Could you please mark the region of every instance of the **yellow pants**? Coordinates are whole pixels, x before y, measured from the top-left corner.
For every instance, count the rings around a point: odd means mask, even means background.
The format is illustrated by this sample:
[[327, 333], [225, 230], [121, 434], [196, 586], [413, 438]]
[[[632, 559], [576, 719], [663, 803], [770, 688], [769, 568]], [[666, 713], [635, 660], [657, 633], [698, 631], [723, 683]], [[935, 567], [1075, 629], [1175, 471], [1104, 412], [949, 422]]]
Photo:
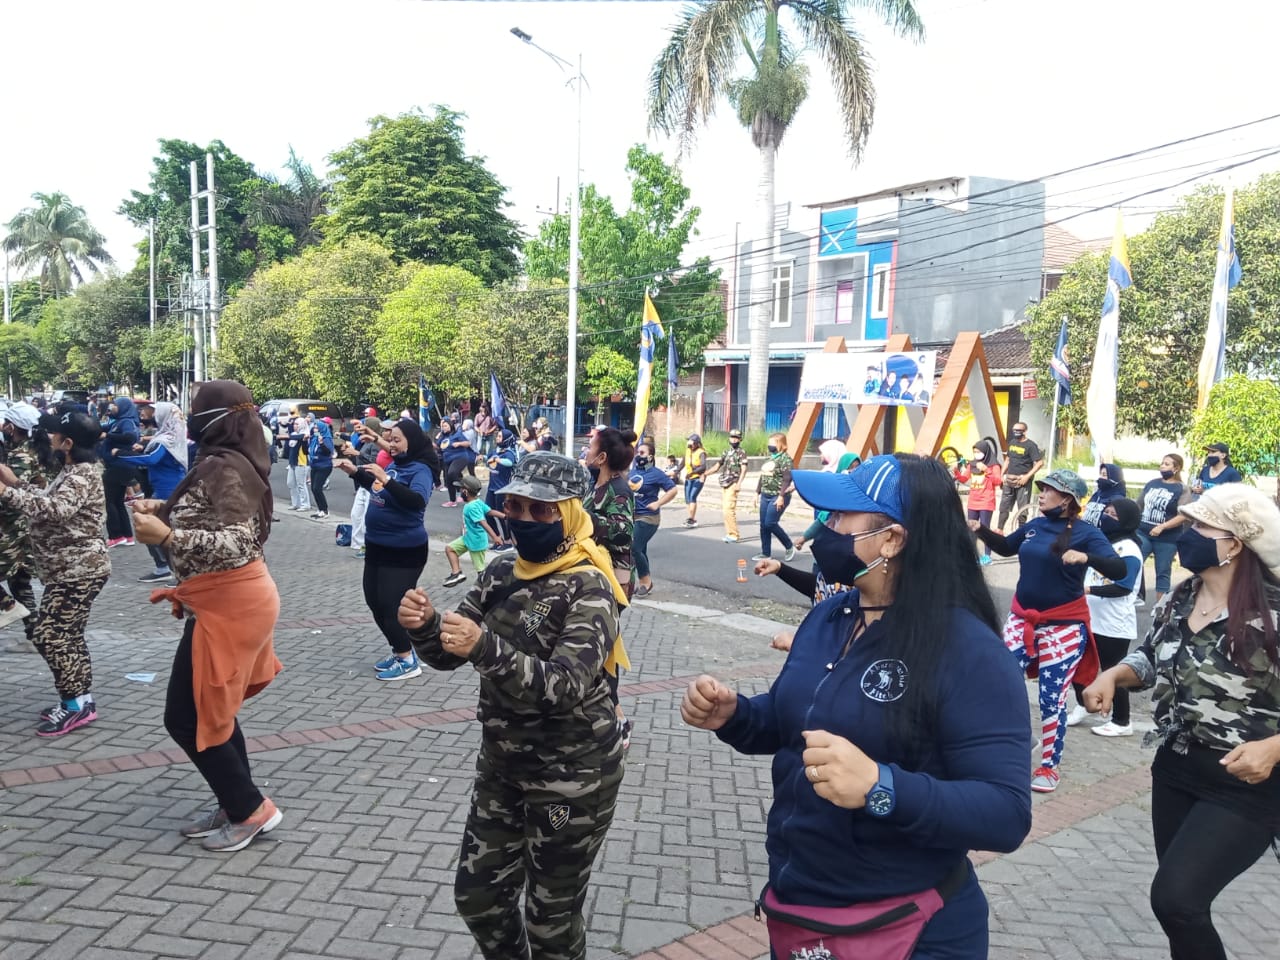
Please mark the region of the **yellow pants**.
[[739, 533], [736, 515], [736, 508], [739, 489], [739, 483], [731, 486], [722, 488], [722, 510], [724, 523], [727, 535], [737, 538]]

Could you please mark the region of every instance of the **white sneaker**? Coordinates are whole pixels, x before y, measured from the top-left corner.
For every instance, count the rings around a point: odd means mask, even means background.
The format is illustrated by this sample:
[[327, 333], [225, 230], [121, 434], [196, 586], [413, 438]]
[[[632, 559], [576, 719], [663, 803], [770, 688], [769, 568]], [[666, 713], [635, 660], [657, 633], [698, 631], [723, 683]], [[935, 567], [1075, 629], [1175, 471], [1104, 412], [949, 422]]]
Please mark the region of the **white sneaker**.
[[1069, 713], [1066, 722], [1068, 727], [1072, 727], [1080, 724], [1090, 715], [1085, 706], [1076, 704]]
[[1133, 729], [1131, 724], [1121, 725], [1109, 721], [1109, 722], [1091, 729], [1092, 733], [1100, 736], [1109, 737], [1125, 737], [1133, 735]]
[[0, 611], [0, 628], [22, 620], [30, 615], [30, 611], [23, 605], [15, 600], [10, 608], [4, 611]]

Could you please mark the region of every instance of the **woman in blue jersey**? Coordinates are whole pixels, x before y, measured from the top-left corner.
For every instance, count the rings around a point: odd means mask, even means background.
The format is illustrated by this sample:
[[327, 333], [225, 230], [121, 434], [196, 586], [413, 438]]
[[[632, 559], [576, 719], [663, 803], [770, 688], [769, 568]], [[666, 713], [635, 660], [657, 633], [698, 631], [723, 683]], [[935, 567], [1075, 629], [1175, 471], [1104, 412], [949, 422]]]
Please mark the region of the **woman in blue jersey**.
[[628, 477], [628, 483], [635, 497], [634, 512], [634, 535], [632, 551], [637, 577], [635, 597], [646, 597], [653, 589], [650, 563], [647, 552], [648, 545], [658, 530], [661, 520], [660, 508], [674, 499], [678, 491], [672, 480], [654, 464], [652, 446], [642, 442], [637, 448], [633, 468]]
[[1074, 679], [1087, 686], [1098, 673], [1098, 660], [1090, 629], [1090, 614], [1083, 587], [1087, 569], [1091, 567], [1110, 580], [1122, 580], [1127, 567], [1100, 530], [1082, 520], [1081, 511], [1087, 488], [1083, 480], [1071, 470], [1055, 470], [1038, 482], [1040, 515], [1005, 537], [972, 520], [970, 526], [990, 549], [1003, 556], [1018, 555], [1021, 570], [1004, 630], [1004, 642], [1030, 677], [1037, 677], [1042, 724], [1041, 763], [1032, 773], [1031, 790], [1044, 793], [1053, 792], [1060, 781], [1059, 766], [1067, 727], [1066, 695]]
[[[152, 499], [167, 501], [185, 476], [188, 464], [188, 440], [185, 422], [178, 407], [169, 402], [158, 402], [154, 405], [156, 429], [140, 456], [117, 457], [119, 463], [147, 468], [152, 491]], [[148, 544], [147, 548], [155, 565], [154, 571], [139, 578], [141, 583], [159, 583], [168, 581], [172, 576], [167, 549], [159, 544]]]
[[[768, 817], [769, 885], [763, 898], [775, 957], [815, 955], [820, 934], [807, 942], [774, 915], [821, 907], [872, 913], [906, 896], [935, 910], [911, 947], [890, 954], [880, 931], [844, 944], [827, 935], [822, 944], [834, 956], [972, 960], [988, 957], [988, 907], [966, 854], [973, 849], [1013, 851], [1030, 829], [1031, 808], [1026, 761], [1031, 742], [1023, 680], [1000, 640], [998, 617], [981, 574], [953, 480], [939, 461], [907, 454], [876, 456], [848, 474], [794, 472], [795, 489], [811, 506], [831, 512], [811, 547], [826, 580], [855, 586], [816, 605], [797, 630], [786, 664], [769, 691], [748, 699], [711, 677], [699, 677], [687, 690], [680, 710], [686, 723], [709, 730], [741, 753], [773, 755], [773, 804]], [[913, 913], [917, 926], [930, 910]]]

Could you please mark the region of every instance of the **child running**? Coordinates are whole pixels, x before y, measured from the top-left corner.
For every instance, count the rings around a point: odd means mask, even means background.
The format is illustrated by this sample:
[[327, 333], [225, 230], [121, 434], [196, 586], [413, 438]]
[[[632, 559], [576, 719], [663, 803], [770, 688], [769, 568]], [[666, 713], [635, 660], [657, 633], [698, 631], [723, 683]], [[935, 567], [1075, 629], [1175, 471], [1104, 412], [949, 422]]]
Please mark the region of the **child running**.
[[483, 571], [487, 564], [486, 551], [490, 544], [500, 544], [501, 540], [487, 521], [487, 516], [504, 517], [502, 512], [494, 510], [483, 500], [479, 499], [481, 484], [476, 477], [465, 475], [459, 481], [463, 505], [463, 533], [446, 547], [446, 556], [452, 572], [443, 582], [443, 586], [451, 587], [466, 581], [466, 575], [461, 571], [460, 556], [463, 551], [468, 552], [477, 573]]

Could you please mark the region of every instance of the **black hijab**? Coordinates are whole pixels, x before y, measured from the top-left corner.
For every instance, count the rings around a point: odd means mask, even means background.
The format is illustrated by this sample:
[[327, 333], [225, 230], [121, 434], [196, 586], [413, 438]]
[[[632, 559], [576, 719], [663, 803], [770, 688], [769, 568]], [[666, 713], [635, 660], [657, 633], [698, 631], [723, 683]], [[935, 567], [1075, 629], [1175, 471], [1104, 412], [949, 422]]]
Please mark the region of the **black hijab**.
[[415, 461], [424, 463], [437, 478], [440, 474], [441, 463], [438, 451], [428, 435], [422, 430], [419, 424], [410, 419], [402, 418], [395, 423], [395, 428], [400, 430], [406, 439], [407, 447], [405, 452], [394, 457], [394, 461], [401, 466]]

